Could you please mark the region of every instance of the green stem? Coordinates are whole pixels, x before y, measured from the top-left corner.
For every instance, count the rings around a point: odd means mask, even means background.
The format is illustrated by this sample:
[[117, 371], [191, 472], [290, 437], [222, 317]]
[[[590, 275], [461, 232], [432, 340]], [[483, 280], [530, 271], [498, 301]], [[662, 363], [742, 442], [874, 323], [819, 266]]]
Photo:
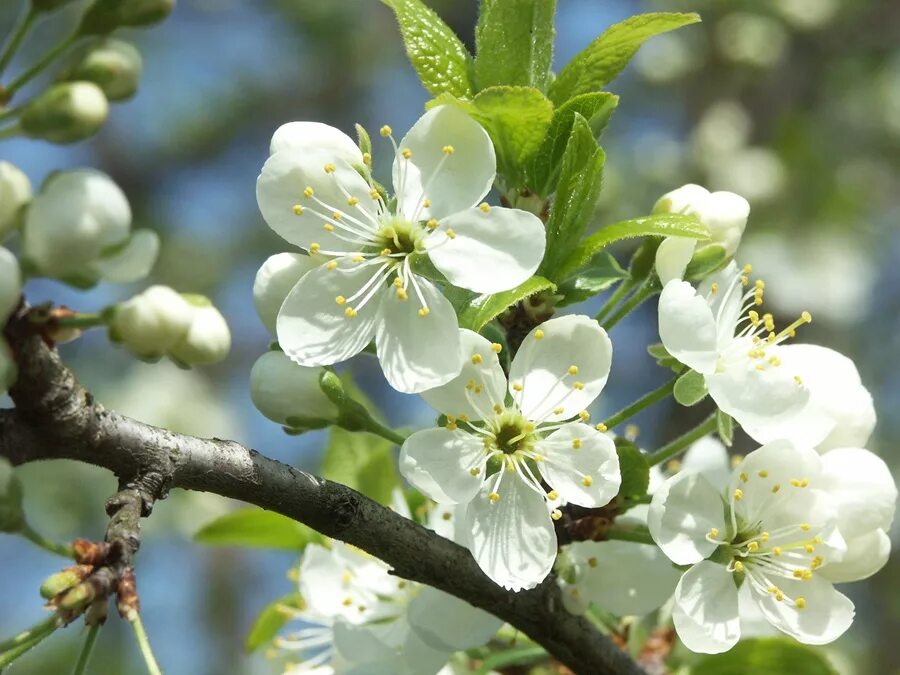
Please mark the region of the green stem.
[[77, 662], [72, 675], [83, 675], [85, 672], [98, 636], [101, 625], [98, 621], [90, 626]]
[[381, 424], [375, 420], [370, 418], [367, 425], [366, 431], [390, 441], [401, 447], [407, 438], [408, 437], [386, 426]]
[[660, 292], [657, 284], [655, 278], [651, 278], [640, 287], [612, 316], [603, 323], [603, 328], [608, 331], [622, 319], [634, 310], [645, 301]]
[[522, 666], [531, 664], [549, 658], [547, 653], [541, 646], [524, 646], [493, 654], [485, 659], [476, 673], [476, 675], [484, 675], [502, 668], [512, 666]]
[[716, 412], [714, 412], [696, 427], [673, 440], [648, 457], [648, 462], [650, 466], [657, 465], [670, 459], [684, 451], [693, 443], [713, 431], [717, 428]]
[[26, 523], [18, 533], [39, 547], [47, 551], [64, 557], [73, 558], [73, 551], [71, 547], [66, 545], [60, 544], [48, 539], [33, 529]]
[[641, 397], [633, 403], [620, 410], [603, 422], [605, 426], [610, 429], [627, 420], [644, 409], [669, 396], [672, 392], [679, 376], [676, 376], [659, 387]]
[[162, 675], [162, 672], [153, 653], [139, 613], [134, 611], [128, 619], [134, 631], [136, 640], [150, 675]]
[[601, 308], [595, 317], [598, 322], [602, 321], [619, 303], [634, 286], [634, 281], [630, 278], [625, 278], [620, 283], [614, 292], [610, 296]]
[[22, 20], [14, 29], [0, 54], [0, 75], [9, 64], [20, 46], [25, 36], [33, 24], [38, 14], [29, 3], [29, 7]]
[[648, 530], [644, 528], [639, 528], [619, 529], [615, 528], [608, 529], [605, 535], [608, 540], [616, 540], [653, 545], [655, 544]]
[[6, 666], [23, 653], [51, 634], [64, 623], [58, 614], [54, 614], [49, 617], [20, 633], [0, 643], [0, 667]]
[[76, 328], [91, 328], [101, 326], [105, 326], [106, 322], [101, 314], [93, 313], [79, 313], [73, 316], [60, 318], [56, 320], [56, 324], [61, 327]]
[[30, 68], [18, 76], [9, 86], [5, 88], [4, 95], [7, 99], [11, 98], [16, 91], [29, 82], [51, 64], [67, 49], [78, 39], [79, 33], [74, 33], [63, 40], [46, 53]]

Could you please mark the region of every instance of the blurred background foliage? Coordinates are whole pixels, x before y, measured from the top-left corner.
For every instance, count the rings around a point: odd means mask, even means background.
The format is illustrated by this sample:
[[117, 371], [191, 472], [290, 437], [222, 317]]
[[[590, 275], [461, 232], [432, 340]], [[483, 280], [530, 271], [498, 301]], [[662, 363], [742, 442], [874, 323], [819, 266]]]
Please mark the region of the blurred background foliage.
[[[556, 67], [565, 63], [609, 24], [642, 11], [699, 11], [704, 23], [654, 38], [610, 89], [623, 98], [603, 140], [608, 158], [596, 225], [648, 213], [658, 195], [689, 181], [747, 196], [753, 210], [739, 258], [766, 280], [768, 307], [783, 319], [808, 308], [815, 320], [798, 339], [826, 344], [853, 356], [877, 402], [880, 421], [870, 448], [898, 467], [900, 431], [900, 237], [900, 3], [888, 0], [559, 0]], [[152, 281], [210, 295], [231, 323], [235, 343], [230, 360], [213, 368], [182, 372], [170, 364], [140, 365], [97, 332], [63, 348], [64, 357], [103, 403], [145, 421], [200, 435], [234, 438], [282, 460], [315, 469], [325, 440], [320, 432], [292, 438], [257, 413], [248, 400], [248, 369], [270, 340], [253, 312], [250, 289], [255, 270], [268, 255], [289, 248], [264, 225], [255, 205], [255, 181], [273, 130], [284, 121], [320, 120], [351, 132], [354, 121], [374, 129], [387, 122], [402, 134], [420, 114], [427, 97], [406, 60], [391, 11], [375, 0], [180, 0], [171, 18], [153, 30], [124, 33], [144, 54], [146, 75], [135, 99], [113, 108], [108, 125], [90, 142], [66, 148], [25, 140], [3, 143], [0, 157], [20, 166], [37, 186], [52, 170], [88, 165], [106, 171], [123, 187], [135, 211], [136, 226], [157, 228], [165, 240]], [[242, 643], [255, 615], [269, 601], [292, 590], [286, 572], [296, 557], [289, 553], [206, 548], [189, 542], [199, 526], [235, 506], [211, 495], [177, 493], [158, 505], [147, 523], [137, 568], [146, 625], [163, 664], [172, 673], [265, 673], [273, 670], [262, 655], [246, 656]], [[90, 467], [60, 463], [23, 467], [28, 513], [36, 528], [58, 539], [103, 536], [103, 501], [115, 488], [114, 478]], [[895, 627], [900, 619], [900, 567], [893, 561], [873, 579], [848, 588], [859, 612], [852, 630], [827, 652], [840, 671], [858, 675], [900, 673]], [[655, 311], [651, 302], [612, 331], [616, 351], [610, 385], [595, 407], [599, 419], [665, 379], [643, 348], [656, 340]], [[0, 635], [11, 633], [41, 617], [37, 587], [61, 562], [19, 540], [0, 535]], [[394, 426], [428, 423], [432, 414], [421, 402], [388, 389], [373, 358], [363, 355], [352, 366], [357, 382], [378, 400]], [[101, 634], [91, 670], [100, 673], [141, 673], [143, 668], [128, 632], [113, 620]], [[51, 300], [90, 312], [139, 289], [104, 285], [83, 293], [53, 282], [32, 282], [26, 290], [30, 302]], [[74, 625], [13, 666], [12, 674], [68, 672], [82, 642]], [[697, 419], [700, 412], [671, 405], [646, 411], [638, 420], [640, 445], [651, 449]], [[38, 27], [14, 65], [25, 68], [69, 30], [78, 13], [77, 3]], [[471, 48], [476, 0], [431, 0], [431, 4]], [[20, 8], [11, 0], [0, 3], [0, 36], [7, 32]], [[387, 146], [376, 147], [376, 168], [387, 170]]]

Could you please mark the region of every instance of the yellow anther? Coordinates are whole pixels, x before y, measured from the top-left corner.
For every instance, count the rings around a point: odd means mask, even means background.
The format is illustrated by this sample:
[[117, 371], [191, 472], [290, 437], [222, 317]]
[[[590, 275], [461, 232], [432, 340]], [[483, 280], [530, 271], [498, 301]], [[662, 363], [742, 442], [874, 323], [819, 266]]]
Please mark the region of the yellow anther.
[[719, 285], [717, 282], [713, 282], [710, 287], [710, 291], [713, 295], [717, 293], [719, 289]]
[[806, 601], [804, 597], [800, 596], [795, 599], [795, 604], [796, 608], [801, 610], [805, 608], [806, 606]]
[[427, 198], [426, 197], [423, 201], [423, 207], [426, 208], [430, 208], [430, 207], [432, 204], [431, 200]]
[[761, 478], [767, 478], [769, 474], [767, 470], [761, 470], [757, 472], [757, 475]]
[[609, 429], [608, 428], [604, 423], [597, 423], [599, 424], [595, 425], [595, 429], [600, 432], [605, 432]]
[[818, 535], [813, 538], [813, 543], [817, 544], [818, 545], [824, 543], [824, 540], [821, 535]]
[[401, 155], [402, 155], [404, 159], [410, 159], [412, 155], [412, 151], [407, 148], [406, 148], [401, 151]]
[[304, 213], [304, 209], [302, 205], [298, 204], [295, 204], [292, 208], [293, 213], [298, 216], [302, 215]]
[[448, 421], [445, 428], [448, 430], [453, 431], [457, 430], [457, 424], [454, 422], [450, 422]]
[[463, 414], [459, 415], [458, 419], [463, 422], [469, 422], [469, 418], [467, 415]]
[[585, 487], [589, 487], [593, 484], [593, 480], [592, 476], [588, 475], [587, 475], [582, 478], [582, 483]]
[[504, 409], [503, 406], [498, 403], [497, 403], [492, 406], [493, 411], [498, 415], [502, 413]]
[[447, 228], [445, 231], [446, 236], [450, 239], [455, 239], [457, 235], [456, 235], [455, 231], [451, 228]]
[[559, 415], [563, 414], [564, 410], [565, 410], [564, 407], [560, 406], [558, 407], [557, 407], [552, 410], [553, 414]]
[[356, 317], [358, 313], [355, 309], [351, 307], [347, 307], [344, 312], [345, 316], [348, 318], [352, 318]]
[[478, 467], [472, 467], [474, 468], [470, 469], [470, 474], [473, 476], [477, 476], [481, 473], [481, 469]]
[[742, 271], [744, 274], [751, 274], [753, 269], [751, 264], [747, 263], [743, 268]]
[[321, 247], [320, 244], [316, 243], [310, 243], [308, 251], [309, 249], [310, 254], [315, 254], [319, 252]]
[[743, 573], [745, 569], [744, 564], [740, 561], [734, 561], [733, 568], [734, 571], [739, 573]]
[[512, 387], [514, 391], [519, 392], [523, 391], [523, 387], [522, 384], [518, 383], [513, 383]]
[[533, 423], [529, 422], [523, 426], [523, 430], [527, 433], [529, 434], [534, 432], [535, 430], [535, 426]]
[[734, 454], [730, 460], [730, 464], [733, 469], [740, 465], [743, 460], [743, 455], [739, 454]]
[[304, 197], [308, 198], [308, 199], [313, 197], [314, 195], [314, 190], [311, 186], [307, 186], [304, 190], [303, 193]]
[[743, 499], [744, 495], [743, 491], [739, 488], [734, 490], [734, 497], [735, 501], [740, 501]]
[[328, 231], [326, 232], [331, 232], [335, 229], [333, 225], [329, 223], [325, 223], [323, 226], [323, 230]]
[[583, 390], [585, 386], [583, 382], [577, 381], [572, 385], [574, 390]]
[[775, 594], [775, 597], [776, 601], [781, 602], [783, 601], [785, 596], [784, 595], [782, 591], [778, 590], [777, 590]]
[[453, 146], [451, 145], [446, 145], [442, 147], [442, 153], [447, 156], [454, 154], [455, 150]]
[[558, 509], [554, 509], [550, 514], [552, 519], [556, 521], [556, 520], [560, 520], [562, 517], [562, 512]]
[[759, 549], [759, 543], [756, 541], [752, 541], [748, 543], [747, 548], [751, 553], [756, 553]]
[[590, 567], [594, 568], [598, 566], [598, 562], [597, 558], [593, 557], [590, 557], [587, 562]]
[[371, 166], [372, 160], [371, 154], [367, 152], [363, 154], [363, 163], [367, 166]]
[[327, 263], [326, 264], [325, 266], [327, 270], [333, 270], [338, 267], [338, 263], [336, 260], [332, 260]]
[[718, 528], [711, 528], [708, 533], [709, 537], [714, 539], [718, 537], [719, 536], [719, 532]]
[[545, 334], [543, 330], [539, 329], [534, 332], [534, 338], [537, 340], [542, 340], [545, 336]]
[[777, 367], [781, 365], [781, 361], [778, 357], [773, 355], [768, 360], [769, 364], [770, 364], [775, 367]]
[[777, 546], [772, 548], [772, 553], [777, 557], [782, 555], [782, 548]]
[[428, 220], [426, 224], [426, 227], [430, 230], [434, 230], [438, 227], [439, 223], [437, 219], [431, 218], [433, 219]]
[[671, 459], [667, 464], [667, 468], [668, 472], [674, 474], [681, 470], [682, 466], [682, 462], [677, 459]]
[[765, 284], [764, 280], [760, 279], [757, 279], [755, 283], [755, 288], [760, 289], [760, 290], [765, 288]]
[[359, 605], [357, 608], [360, 613], [364, 613], [366, 610], [367, 609], [365, 605]]
[[389, 248], [384, 248], [378, 253], [382, 256], [390, 256], [393, 251]]
[[749, 317], [752, 325], [756, 327], [760, 321], [759, 313], [754, 310], [750, 310], [748, 313], [748, 317]]
[[804, 310], [801, 314], [801, 320], [806, 323], [811, 323], [812, 319], [810, 312]]
[[483, 362], [483, 358], [481, 354], [475, 353], [471, 358], [471, 362], [476, 365], [480, 364]]
[[335, 301], [338, 305], [343, 305], [346, 303], [346, 299], [343, 295], [340, 295], [336, 296]]
[[533, 454], [533, 460], [538, 463], [546, 461], [546, 460], [545, 456], [539, 454], [535, 454], [534, 456]]
[[572, 445], [573, 449], [580, 449], [582, 446], [582, 440], [577, 438], [572, 440]]
[[490, 205], [485, 202], [484, 202], [480, 204], [478, 208], [485, 214], [489, 213], [491, 209]]
[[795, 375], [793, 378], [795, 382], [798, 386], [802, 386], [803, 384], [802, 378], [798, 375]]
[[799, 525], [799, 526], [802, 531], [808, 531], [811, 529], [811, 525], [808, 523], [803, 523]]
[[418, 315], [423, 318], [428, 316], [430, 313], [430, 309], [426, 306], [427, 307], [423, 307], [418, 310]]
[[491, 503], [495, 503], [499, 500], [500, 496], [497, 492], [493, 492], [489, 493], [488, 498], [491, 502]]
[[355, 263], [361, 263], [365, 260], [364, 256], [360, 255], [355, 255], [350, 259]]
[[381, 136], [385, 137], [389, 137], [392, 133], [392, 129], [389, 125], [385, 125], [380, 128], [380, 132]]
[[761, 542], [765, 543], [769, 540], [770, 536], [769, 532], [764, 531], [760, 533], [759, 537]]
[[575, 365], [570, 365], [568, 369], [568, 374], [573, 376], [578, 374], [579, 370], [577, 366]]
[[347, 597], [342, 600], [342, 604], [345, 606], [349, 606], [353, 604], [352, 598], [348, 597]]
[[357, 205], [359, 203], [359, 199], [354, 196], [352, 196], [347, 199], [347, 204], [352, 207]]
[[502, 350], [502, 345], [499, 343], [495, 342], [491, 344], [491, 350], [495, 353], [499, 354]]
[[380, 199], [380, 194], [377, 189], [372, 189], [369, 193], [371, 198], [376, 201]]
[[551, 501], [556, 501], [559, 497], [559, 493], [555, 490], [551, 490], [551, 491], [547, 493], [547, 498]]
[[586, 423], [590, 420], [590, 413], [585, 410], [578, 412], [578, 416], [581, 422]]
[[767, 590], [769, 594], [774, 594], [778, 592], [778, 588], [775, 586], [769, 586]]
[[781, 488], [780, 484], [774, 484], [771, 489], [772, 493], [778, 493]]
[[397, 288], [399, 289], [396, 289], [396, 296], [399, 300], [404, 301], [408, 300], [408, 295], [407, 291], [401, 288]]
[[814, 570], [821, 566], [824, 562], [824, 558], [818, 555], [810, 562], [810, 569]]
[[745, 483], [748, 482], [749, 478], [748, 474], [744, 472], [741, 472], [739, 476], [740, 480]]
[[813, 553], [815, 550], [815, 546], [812, 544], [805, 544], [803, 547], [805, 552], [809, 553]]
[[326, 174], [331, 174], [335, 172], [336, 171], [336, 167], [334, 164], [330, 163], [326, 163], [324, 166], [324, 170]]

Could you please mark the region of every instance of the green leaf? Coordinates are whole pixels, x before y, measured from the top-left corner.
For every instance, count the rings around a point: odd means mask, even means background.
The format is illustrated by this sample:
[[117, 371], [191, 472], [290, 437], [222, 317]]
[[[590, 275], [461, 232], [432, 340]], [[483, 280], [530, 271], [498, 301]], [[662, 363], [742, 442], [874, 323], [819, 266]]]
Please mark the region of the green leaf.
[[634, 443], [624, 438], [617, 438], [615, 442], [619, 459], [622, 481], [619, 493], [619, 497], [638, 497], [646, 494], [649, 486], [649, 474], [650, 468], [646, 457]]
[[733, 443], [733, 436], [734, 426], [732, 417], [718, 409], [716, 418], [717, 424], [717, 431], [720, 438], [724, 445], [731, 447]]
[[237, 510], [216, 519], [202, 527], [194, 536], [195, 541], [208, 545], [265, 548], [297, 551], [302, 549], [308, 543], [321, 541], [321, 535], [305, 525], [279, 514], [253, 507]]
[[676, 401], [683, 406], [692, 406], [703, 400], [708, 394], [704, 376], [693, 370], [689, 370], [682, 375], [677, 380], [674, 387], [673, 394]]
[[281, 608], [299, 608], [303, 607], [303, 601], [299, 593], [291, 593], [268, 604], [258, 615], [245, 640], [244, 648], [247, 652], [251, 653], [271, 642], [282, 628], [290, 621], [290, 615]]
[[478, 91], [496, 85], [521, 85], [535, 87], [542, 91], [546, 91], [549, 79], [553, 52], [555, 0], [482, 0], [479, 19], [475, 34], [476, 56], [474, 62], [474, 78]]
[[647, 350], [650, 356], [654, 358], [659, 366], [672, 369], [676, 372], [680, 372], [684, 367], [679, 361], [669, 354], [665, 347], [660, 343], [648, 345]]
[[528, 185], [533, 192], [545, 197], [555, 191], [559, 176], [562, 157], [570, 137], [577, 113], [587, 120], [595, 138], [599, 136], [605, 128], [618, 103], [619, 97], [607, 92], [594, 92], [575, 97], [556, 109], [540, 148], [534, 155], [528, 167]]
[[699, 22], [701, 17], [694, 13], [650, 13], [631, 17], [610, 27], [564, 67], [550, 87], [549, 96], [557, 106], [577, 95], [599, 90], [614, 79], [625, 67], [643, 43], [655, 35], [673, 30], [683, 26]]
[[557, 302], [557, 306], [563, 306], [583, 301], [588, 299], [608, 288], [617, 281], [628, 277], [628, 272], [621, 267], [613, 256], [608, 251], [600, 251], [587, 265], [579, 270], [559, 285], [558, 293], [564, 297]]
[[671, 214], [658, 214], [624, 221], [603, 227], [583, 240], [564, 261], [560, 273], [564, 278], [586, 264], [599, 251], [619, 240], [644, 236], [678, 236], [702, 239], [709, 237], [708, 229], [693, 215]]
[[[547, 226], [547, 249], [539, 272], [553, 280], [565, 279], [568, 275], [560, 274], [563, 260], [582, 238], [588, 222], [592, 217], [600, 190], [605, 154], [598, 145], [586, 120], [576, 112], [569, 140], [562, 158], [559, 181]], [[579, 267], [591, 260], [589, 256]]]
[[383, 504], [389, 504], [393, 489], [399, 486], [400, 482], [390, 441], [364, 433], [354, 433], [334, 426], [330, 432], [328, 444], [323, 457], [321, 470], [323, 477], [348, 486]]
[[775, 673], [789, 673], [793, 675], [836, 675], [837, 671], [831, 666], [824, 654], [814, 649], [791, 640], [779, 637], [742, 640], [728, 652], [704, 657], [691, 668], [692, 675], [771, 675]]
[[541, 291], [555, 291], [556, 287], [551, 281], [539, 276], [533, 276], [514, 289], [502, 293], [481, 295], [476, 297], [458, 315], [460, 328], [466, 328], [478, 332], [489, 322], [511, 306]]
[[468, 74], [471, 58], [463, 44], [451, 29], [442, 21], [438, 15], [419, 0], [381, 0], [395, 12], [407, 54], [424, 87], [434, 96], [446, 93], [465, 98], [471, 96], [472, 88]]

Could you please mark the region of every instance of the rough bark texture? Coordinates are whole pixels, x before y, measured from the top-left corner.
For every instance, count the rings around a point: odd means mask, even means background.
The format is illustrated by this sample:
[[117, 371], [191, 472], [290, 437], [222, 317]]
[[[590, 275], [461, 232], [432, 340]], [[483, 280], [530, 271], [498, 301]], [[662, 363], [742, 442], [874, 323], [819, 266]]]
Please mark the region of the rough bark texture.
[[[204, 491], [244, 501], [298, 520], [326, 535], [357, 546], [389, 564], [399, 576], [439, 588], [484, 609], [523, 631], [578, 674], [643, 674], [642, 669], [585, 618], [572, 615], [563, 609], [559, 589], [550, 579], [533, 590], [512, 594], [495, 585], [483, 574], [467, 550], [405, 518], [345, 486], [318, 477], [272, 459], [232, 441], [191, 437], [147, 425], [103, 408], [80, 386], [58, 355], [33, 330], [22, 310], [8, 325], [5, 333], [16, 355], [20, 377], [10, 393], [17, 407], [0, 412], [0, 454], [16, 464], [48, 459], [72, 459], [108, 469], [118, 476], [126, 506], [113, 511], [112, 531], [118, 518], [127, 521], [125, 528], [136, 533], [134, 504], [139, 504], [145, 516], [152, 501], [173, 488]], [[127, 553], [128, 561], [137, 550], [137, 539]]]

